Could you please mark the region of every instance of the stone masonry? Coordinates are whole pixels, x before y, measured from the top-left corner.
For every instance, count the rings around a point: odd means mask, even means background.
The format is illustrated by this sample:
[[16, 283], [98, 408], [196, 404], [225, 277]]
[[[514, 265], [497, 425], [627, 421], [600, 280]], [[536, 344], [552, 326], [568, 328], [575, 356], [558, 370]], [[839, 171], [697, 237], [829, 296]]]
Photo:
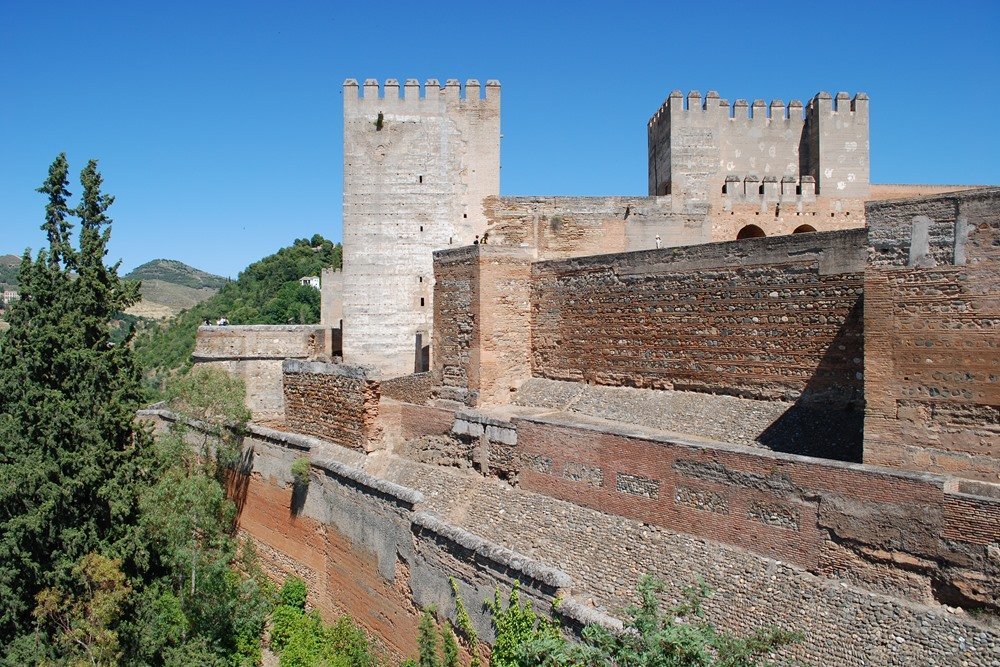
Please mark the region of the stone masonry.
[[461, 86], [457, 80], [448, 80], [442, 88], [433, 78], [422, 87], [415, 79], [406, 80], [401, 92], [399, 83], [391, 78], [382, 86], [369, 78], [361, 88], [353, 79], [344, 83], [344, 186], [343, 351], [347, 363], [375, 365], [387, 378], [423, 370], [420, 353], [414, 350], [419, 335], [422, 347], [429, 345], [433, 307], [433, 250], [470, 244], [486, 227], [482, 200], [499, 194], [499, 127], [500, 83], [488, 80], [484, 88], [474, 79]]

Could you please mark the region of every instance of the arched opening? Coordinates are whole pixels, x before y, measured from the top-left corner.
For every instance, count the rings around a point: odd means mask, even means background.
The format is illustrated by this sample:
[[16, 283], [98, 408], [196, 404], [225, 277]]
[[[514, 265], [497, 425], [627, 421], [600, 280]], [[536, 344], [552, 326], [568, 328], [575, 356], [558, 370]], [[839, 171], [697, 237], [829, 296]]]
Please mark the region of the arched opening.
[[814, 227], [808, 224], [802, 224], [794, 229], [792, 233], [794, 234], [810, 232], [815, 232], [816, 230]]
[[738, 233], [736, 238], [739, 240], [750, 238], [758, 238], [766, 236], [765, 232], [757, 225], [750, 224], [743, 227]]

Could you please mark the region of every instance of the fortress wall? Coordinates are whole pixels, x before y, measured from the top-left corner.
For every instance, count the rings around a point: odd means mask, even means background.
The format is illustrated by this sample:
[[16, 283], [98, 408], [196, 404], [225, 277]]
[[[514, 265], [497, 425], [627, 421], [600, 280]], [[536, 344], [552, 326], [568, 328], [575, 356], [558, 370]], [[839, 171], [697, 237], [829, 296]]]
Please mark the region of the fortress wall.
[[861, 298], [864, 263], [864, 230], [845, 231], [747, 240], [735, 242], [535, 263], [532, 272], [532, 370], [535, 377], [610, 385], [720, 393], [757, 399], [822, 403], [830, 408], [862, 406], [862, 368]]
[[429, 80], [423, 88], [411, 79], [401, 88], [394, 79], [383, 83], [368, 79], [362, 88], [352, 79], [344, 84], [344, 270], [343, 276], [344, 358], [346, 362], [376, 365], [389, 378], [414, 371], [414, 339], [419, 332], [429, 336], [433, 309], [432, 251], [471, 243], [487, 226], [482, 207], [482, 198], [499, 193], [499, 136], [500, 86], [492, 80], [484, 88], [472, 79], [463, 86], [451, 79], [442, 88], [437, 80]]
[[1000, 523], [988, 521], [1000, 511], [1000, 498], [963, 493], [947, 485], [945, 478], [913, 473], [898, 473], [882, 468], [816, 460], [716, 444], [710, 445], [637, 433], [634, 429], [589, 424], [574, 417], [550, 416], [515, 418], [520, 487], [605, 512], [739, 547], [794, 564], [818, 574], [836, 576], [869, 588], [921, 601], [1000, 608], [1000, 563], [993, 561], [986, 545], [1000, 540]]
[[442, 397], [464, 401], [469, 390], [474, 388], [472, 365], [472, 349], [478, 344], [474, 323], [478, 313], [478, 246], [467, 246], [453, 251], [434, 253], [434, 330], [432, 338], [432, 366], [442, 385]]
[[243, 379], [247, 389], [247, 406], [255, 419], [278, 419], [284, 414], [284, 400], [282, 390], [282, 360], [289, 358], [306, 358], [325, 352], [328, 339], [332, 342], [328, 328], [318, 325], [251, 325], [247, 326], [201, 326], [198, 330], [192, 358], [195, 364], [218, 368]]
[[509, 403], [511, 390], [523, 379], [530, 377], [529, 320], [530, 315], [531, 253], [521, 248], [475, 245], [435, 253], [435, 308], [433, 345], [435, 374], [442, 380], [441, 396], [474, 405], [482, 401], [493, 403]]
[[435, 392], [436, 380], [432, 372], [423, 372], [382, 380], [380, 384], [381, 396], [419, 405], [425, 403]]
[[377, 423], [380, 393], [379, 384], [371, 368], [300, 360], [286, 360], [283, 364], [284, 422], [295, 431], [331, 440], [343, 446], [365, 451], [377, 436]]
[[[558, 611], [565, 627], [574, 628], [587, 621], [609, 622], [603, 611], [634, 603], [635, 582], [642, 573], [655, 573], [668, 584], [663, 599], [676, 602], [682, 589], [702, 577], [714, 592], [704, 605], [707, 620], [726, 630], [743, 634], [774, 625], [804, 632], [804, 640], [782, 654], [814, 664], [863, 665], [965, 664], [980, 667], [1000, 659], [1000, 634], [966, 615], [881, 594], [875, 586], [809, 574], [799, 567], [715, 542], [500, 483], [481, 476], [394, 458], [391, 464], [302, 435], [284, 433], [251, 424], [246, 442], [254, 451], [252, 470], [233, 484], [241, 531], [253, 538], [263, 563], [277, 578], [295, 572], [310, 582], [311, 600], [328, 621], [345, 610], [383, 641], [396, 657], [415, 653], [417, 615], [412, 603], [430, 604], [454, 618], [447, 577], [455, 576], [477, 629], [489, 641], [489, 621], [478, 604], [499, 584], [506, 591], [516, 577], [526, 598], [542, 613], [551, 612], [552, 595], [565, 595]], [[852, 514], [849, 503], [835, 504], [828, 485], [848, 482], [856, 500], [875, 498], [891, 489], [870, 476], [884, 474], [871, 467], [834, 465], [849, 477], [821, 472], [810, 483], [791, 457], [756, 457], [758, 463], [746, 467], [738, 461], [739, 448], [731, 448], [708, 471], [738, 473], [716, 482], [726, 493], [753, 493], [753, 489], [790, 496], [807, 489], [819, 497], [800, 501], [832, 504], [829, 516], [847, 515], [867, 522], [906, 520], [874, 516], [869, 504]], [[959, 495], [940, 491], [940, 477], [887, 473], [901, 482], [891, 501], [918, 515], [929, 495], [943, 495], [946, 502]], [[304, 498], [291, 491], [290, 463], [305, 454], [313, 456], [312, 481]], [[567, 435], [576, 427], [536, 420], [518, 422], [519, 431], [537, 445], [544, 429], [559, 428]], [[920, 568], [923, 560], [907, 561], [902, 553], [873, 550], [875, 567]], [[647, 446], [666, 447], [669, 460], [697, 456], [689, 445], [646, 442]], [[884, 540], [921, 544], [900, 527], [885, 531]], [[139, 415], [163, 425], [173, 417], [154, 409]], [[884, 571], [879, 575], [887, 594], [899, 595], [891, 582]], [[939, 515], [916, 516], [918, 528], [935, 523]], [[996, 539], [995, 521], [981, 534], [975, 539]], [[586, 443], [595, 437], [589, 431], [574, 440]], [[977, 496], [994, 513], [996, 502]], [[651, 458], [641, 454], [639, 466], [650, 464]], [[378, 477], [363, 471], [378, 468]]]
[[865, 319], [866, 379], [865, 462], [954, 475], [1000, 483], [1000, 336], [1000, 189], [984, 189], [917, 200], [888, 201], [868, 204], [872, 265], [865, 277], [866, 300]]
[[[552, 614], [554, 600], [563, 599], [557, 613], [565, 628], [579, 628], [587, 622], [615, 623], [615, 619], [582, 606], [572, 597], [573, 581], [566, 574], [422, 510], [427, 505], [423, 493], [361, 470], [365, 456], [314, 438], [250, 424], [243, 445], [253, 452], [250, 468], [230, 479], [229, 493], [237, 505], [239, 531], [252, 539], [265, 569], [278, 581], [295, 573], [309, 584], [309, 603], [329, 622], [347, 612], [396, 660], [416, 655], [420, 608], [435, 607], [439, 615], [455, 620], [456, 609], [451, 580], [455, 580], [477, 634], [487, 642], [494, 640], [491, 618], [480, 601], [492, 597], [497, 586], [506, 594], [517, 581], [522, 601], [533, 605], [539, 614]], [[290, 471], [292, 463], [303, 455], [312, 458], [309, 486], [295, 489]], [[139, 414], [161, 430], [176, 419], [170, 412], [148, 409]]]

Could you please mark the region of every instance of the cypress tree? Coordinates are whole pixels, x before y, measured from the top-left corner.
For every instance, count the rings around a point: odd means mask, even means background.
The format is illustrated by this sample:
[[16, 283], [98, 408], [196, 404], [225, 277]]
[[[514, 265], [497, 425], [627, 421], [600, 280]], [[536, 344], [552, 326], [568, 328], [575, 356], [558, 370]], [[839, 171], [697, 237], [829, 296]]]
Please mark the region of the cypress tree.
[[[94, 160], [81, 172], [82, 198], [77, 208], [68, 207], [67, 159], [61, 153], [53, 163], [39, 192], [48, 196], [44, 225], [49, 245], [33, 259], [26, 251], [19, 272], [21, 298], [9, 310], [10, 327], [0, 348], [0, 645], [30, 630], [35, 597], [44, 587], [69, 585], [74, 565], [87, 553], [98, 552], [124, 560], [127, 571], [143, 552], [137, 535], [139, 483], [148, 472], [149, 434], [134, 427], [134, 415], [141, 402], [140, 374], [127, 344], [111, 344], [109, 320], [139, 299], [138, 284], [120, 279], [117, 266], [105, 266], [111, 221], [106, 213], [114, 198], [101, 192], [102, 179]], [[79, 249], [72, 248], [70, 215], [80, 219]]]

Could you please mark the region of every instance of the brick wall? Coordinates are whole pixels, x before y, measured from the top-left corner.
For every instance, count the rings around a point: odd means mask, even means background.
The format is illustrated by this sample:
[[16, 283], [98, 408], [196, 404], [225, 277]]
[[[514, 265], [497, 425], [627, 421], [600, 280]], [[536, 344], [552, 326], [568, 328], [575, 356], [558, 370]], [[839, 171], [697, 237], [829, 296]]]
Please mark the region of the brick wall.
[[380, 394], [379, 382], [373, 377], [373, 370], [367, 367], [289, 360], [283, 364], [283, 381], [286, 424], [295, 431], [323, 438], [349, 448], [365, 450], [377, 436], [377, 423]]
[[851, 230], [538, 263], [532, 269], [532, 368], [534, 376], [600, 384], [701, 391], [772, 400], [812, 400], [839, 406], [860, 406], [862, 362], [861, 300], [864, 259], [864, 230]]
[[802, 457], [759, 452], [732, 446], [710, 446], [653, 436], [638, 436], [628, 430], [591, 426], [565, 416], [515, 418], [517, 430], [516, 465], [520, 488], [627, 518], [743, 548], [823, 574], [832, 575], [916, 599], [1000, 609], [1000, 564], [992, 559], [989, 544], [1000, 541], [1000, 523], [993, 520], [1000, 511], [1000, 499], [945, 490], [945, 478], [835, 462], [821, 463]]
[[508, 403], [511, 391], [519, 381], [530, 376], [529, 335], [530, 293], [530, 253], [518, 248], [476, 245], [435, 253], [435, 310], [432, 352], [435, 374], [442, 382], [441, 396], [474, 405], [480, 402]]
[[1000, 342], [997, 331], [1000, 320], [1000, 189], [988, 189], [922, 199], [879, 202], [868, 205], [872, 265], [865, 275], [865, 337], [866, 373], [865, 462], [949, 474], [997, 483], [1000, 479]]

